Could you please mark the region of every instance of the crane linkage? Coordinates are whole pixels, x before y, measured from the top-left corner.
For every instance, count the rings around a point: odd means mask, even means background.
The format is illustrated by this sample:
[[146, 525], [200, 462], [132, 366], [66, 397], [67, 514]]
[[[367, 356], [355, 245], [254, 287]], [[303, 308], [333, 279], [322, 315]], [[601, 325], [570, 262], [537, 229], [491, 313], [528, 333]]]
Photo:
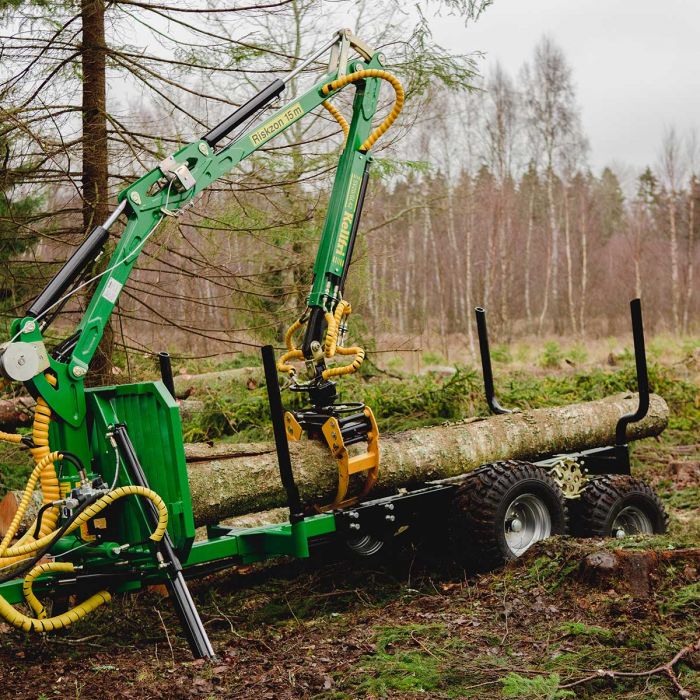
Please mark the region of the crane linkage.
[[[69, 584], [87, 588], [97, 583], [128, 591], [150, 581], [167, 583], [194, 653], [203, 658], [214, 654], [186, 585], [182, 569], [201, 572], [222, 567], [221, 560], [255, 561], [277, 554], [309, 555], [309, 539], [336, 529], [331, 515], [295, 518], [286, 527], [243, 533], [212, 527], [209, 540], [194, 543], [194, 523], [177, 405], [163, 384], [150, 382], [85, 390], [84, 382], [92, 359], [120, 295], [145, 244], [164, 221], [182, 215], [205, 189], [306, 115], [323, 106], [340, 124], [345, 138], [320, 239], [306, 311], [286, 335], [287, 351], [277, 366], [292, 376], [291, 389], [308, 393], [312, 407], [290, 415], [288, 438], [299, 438], [303, 427], [311, 437], [325, 439], [339, 463], [339, 487], [335, 505], [345, 503], [350, 475], [367, 472], [363, 495], [376, 480], [378, 465], [378, 429], [370, 409], [360, 404], [337, 405], [334, 378], [357, 371], [364, 358], [364, 349], [343, 345], [350, 304], [342, 298], [367, 186], [373, 146], [397, 118], [405, 98], [400, 82], [383, 68], [384, 57], [345, 29], [335, 33], [331, 40], [284, 77], [273, 81], [201, 138], [179, 149], [119, 194], [117, 207], [105, 222], [95, 228], [27, 309], [24, 317], [13, 320], [10, 340], [0, 347], [0, 379], [21, 382], [36, 399], [37, 408], [31, 437], [0, 433], [0, 438], [30, 449], [35, 464], [16, 517], [0, 545], [0, 617], [21, 629], [45, 631], [67, 626], [111, 599], [106, 587], [63, 615], [48, 618], [35, 593]], [[90, 285], [94, 287], [85, 312], [72, 333], [49, 350], [43, 335], [71, 296]], [[302, 71], [330, 51], [329, 68], [315, 84], [261, 121], [250, 124]], [[110, 229], [121, 219], [125, 223], [105, 270], [89, 278], [89, 271], [108, 241]], [[41, 487], [43, 503], [37, 521], [12, 545], [36, 486]], [[379, 125], [373, 127], [382, 82], [388, 82], [396, 93], [393, 108]], [[351, 118], [348, 122], [330, 100], [351, 84], [355, 87]], [[12, 607], [23, 596], [37, 617], [29, 618]], [[308, 380], [297, 382], [292, 359], [304, 362]], [[360, 442], [367, 442], [367, 452], [351, 457], [347, 449]], [[328, 359], [353, 355], [350, 365], [328, 366]], [[295, 346], [293, 334], [305, 326], [301, 349]], [[63, 562], [40, 563], [46, 557], [64, 556]], [[26, 573], [24, 581], [7, 579]]]

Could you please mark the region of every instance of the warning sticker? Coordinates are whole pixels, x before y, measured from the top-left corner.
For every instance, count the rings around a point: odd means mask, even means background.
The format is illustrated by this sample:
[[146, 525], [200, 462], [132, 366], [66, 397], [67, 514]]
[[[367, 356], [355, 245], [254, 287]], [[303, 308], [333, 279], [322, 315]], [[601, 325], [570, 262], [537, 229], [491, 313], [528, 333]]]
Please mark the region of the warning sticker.
[[119, 281], [114, 278], [110, 278], [107, 282], [101, 296], [111, 303], [115, 303], [123, 285]]

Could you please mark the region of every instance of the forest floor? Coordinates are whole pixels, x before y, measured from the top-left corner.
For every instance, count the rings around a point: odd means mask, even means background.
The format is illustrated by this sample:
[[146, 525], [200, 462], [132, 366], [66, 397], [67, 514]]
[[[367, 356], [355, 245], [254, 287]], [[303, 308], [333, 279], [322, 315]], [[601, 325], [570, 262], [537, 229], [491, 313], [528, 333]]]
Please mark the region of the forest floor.
[[[339, 556], [233, 569], [191, 585], [193, 593], [219, 658], [212, 664], [192, 660], [168, 600], [155, 590], [118, 598], [62, 634], [31, 638], [0, 624], [0, 698], [43, 700], [55, 698], [245, 698], [266, 699], [423, 698], [676, 698], [680, 692], [666, 669], [651, 674], [700, 637], [700, 562], [681, 550], [700, 546], [700, 369], [693, 354], [651, 366], [653, 387], [670, 402], [672, 422], [662, 437], [635, 445], [633, 471], [656, 486], [672, 518], [667, 536], [613, 541], [554, 539], [541, 543], [500, 571], [478, 576], [434, 561], [433, 553], [407, 547], [386, 563], [369, 563]], [[480, 411], [478, 378], [467, 369], [447, 378], [411, 378], [402, 384], [386, 376], [356, 384], [363, 398], [383, 416], [384, 429], [434, 423]], [[554, 358], [550, 367], [529, 370], [496, 364], [501, 398], [507, 405], [531, 406], [590, 398], [634, 384], [631, 363], [624, 356], [617, 368], [587, 367], [585, 375]], [[657, 552], [645, 590], [631, 590], [625, 582], [592, 582], [581, 574], [584, 557], [599, 551]], [[244, 417], [219, 397], [209, 397], [221, 411], [230, 411], [223, 422], [209, 415], [184, 428], [196, 437], [233, 440], [267, 436], [252, 395]], [[700, 697], [700, 649], [688, 650], [674, 667], [676, 679], [691, 697]], [[663, 559], [667, 552], [676, 552], [673, 562]], [[630, 674], [613, 677], [603, 669]], [[389, 381], [397, 382], [395, 391], [386, 389]], [[8, 482], [22, 474], [5, 473]]]

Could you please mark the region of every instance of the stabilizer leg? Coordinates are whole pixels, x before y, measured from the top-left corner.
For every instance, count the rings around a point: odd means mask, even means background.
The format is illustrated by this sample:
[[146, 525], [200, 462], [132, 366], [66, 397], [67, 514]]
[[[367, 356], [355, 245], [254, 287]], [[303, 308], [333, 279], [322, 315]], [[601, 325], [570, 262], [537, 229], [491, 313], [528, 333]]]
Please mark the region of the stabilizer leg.
[[[167, 585], [175, 608], [193, 654], [197, 658], [214, 659], [216, 655], [201, 620], [182, 573], [182, 566], [175, 552], [170, 535], [166, 532], [159, 545], [159, 554], [167, 568]], [[133, 483], [145, 488], [149, 488], [146, 476], [139, 461], [125, 426], [121, 424], [114, 427], [113, 434], [122, 458], [128, 470]], [[155, 508], [149, 500], [146, 513], [152, 527], [157, 526], [158, 518]]]

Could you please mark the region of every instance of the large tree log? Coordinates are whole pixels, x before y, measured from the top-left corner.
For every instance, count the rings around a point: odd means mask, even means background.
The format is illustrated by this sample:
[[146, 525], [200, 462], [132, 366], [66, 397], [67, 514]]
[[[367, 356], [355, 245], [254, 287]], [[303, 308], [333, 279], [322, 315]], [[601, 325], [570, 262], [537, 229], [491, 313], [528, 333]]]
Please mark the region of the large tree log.
[[[430, 480], [463, 474], [487, 462], [508, 459], [533, 459], [560, 452], [573, 451], [614, 444], [616, 422], [623, 414], [636, 410], [637, 395], [620, 394], [603, 400], [478, 419], [471, 419], [455, 424], [413, 430], [381, 437], [381, 474], [373, 495], [386, 494], [400, 487], [415, 486]], [[225, 518], [267, 510], [285, 505], [285, 492], [280, 481], [274, 445], [258, 444], [212, 446], [200, 444], [187, 447], [188, 469], [195, 519], [198, 525], [216, 522]], [[310, 503], [328, 503], [332, 501], [337, 486], [337, 467], [326, 446], [305, 440], [290, 445], [296, 481], [305, 500]], [[668, 407], [661, 397], [652, 394], [649, 412], [644, 420], [628, 427], [627, 439], [632, 440], [658, 435], [668, 424]]]

